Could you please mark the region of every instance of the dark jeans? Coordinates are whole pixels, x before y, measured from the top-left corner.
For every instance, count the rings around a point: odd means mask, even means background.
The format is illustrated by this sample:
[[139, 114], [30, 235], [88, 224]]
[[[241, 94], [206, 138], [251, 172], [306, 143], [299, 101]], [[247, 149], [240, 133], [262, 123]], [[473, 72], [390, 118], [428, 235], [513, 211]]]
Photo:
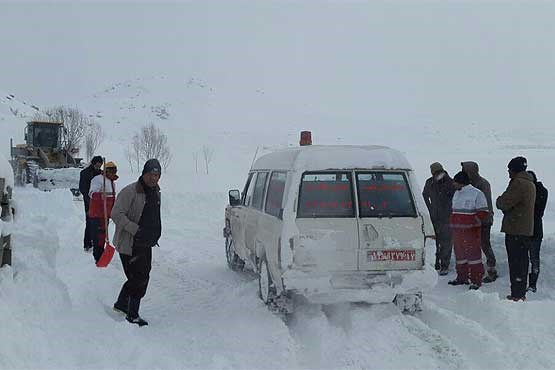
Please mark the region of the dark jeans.
[[99, 260], [104, 250], [105, 242], [105, 228], [104, 219], [96, 218], [89, 218], [90, 230], [89, 229], [90, 236], [92, 240], [93, 250], [93, 255], [96, 263]]
[[437, 223], [433, 224], [436, 237], [435, 244], [436, 242], [436, 261], [439, 262], [441, 269], [447, 269], [450, 263], [452, 252], [453, 247], [451, 230], [448, 223]]
[[542, 239], [536, 239], [534, 238], [530, 240], [529, 255], [530, 262], [531, 266], [531, 273], [534, 274], [538, 275], [540, 271], [540, 250], [542, 242]]
[[90, 219], [88, 216], [89, 202], [86, 200], [84, 200], [84, 206], [85, 210], [86, 222], [84, 234], [84, 243], [83, 245], [85, 249], [91, 248], [95, 245], [92, 236], [91, 231], [92, 229]]
[[505, 242], [508, 258], [511, 287], [511, 296], [515, 298], [520, 298], [525, 297], [527, 287], [528, 269], [529, 259], [528, 254], [531, 237], [526, 236], [505, 234]]
[[486, 257], [486, 262], [487, 270], [495, 270], [496, 264], [496, 259], [492, 248], [490, 239], [491, 229], [492, 225], [482, 225], [481, 230], [481, 247], [482, 251]]
[[135, 245], [133, 247], [133, 255], [130, 256], [120, 253], [120, 257], [127, 280], [122, 287], [118, 299], [118, 303], [127, 306], [127, 302], [130, 297], [135, 298], [140, 300], [146, 293], [149, 280], [149, 274], [151, 269], [152, 255], [152, 247], [139, 247]]

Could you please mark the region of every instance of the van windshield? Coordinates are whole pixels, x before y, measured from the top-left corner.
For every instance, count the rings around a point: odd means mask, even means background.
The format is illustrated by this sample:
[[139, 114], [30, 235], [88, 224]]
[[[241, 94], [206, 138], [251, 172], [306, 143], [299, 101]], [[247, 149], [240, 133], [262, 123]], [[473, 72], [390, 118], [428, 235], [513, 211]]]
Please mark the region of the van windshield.
[[333, 173], [304, 173], [302, 178], [300, 192], [297, 217], [304, 218], [314, 218], [325, 217], [329, 218], [336, 217], [354, 217], [352, 182], [352, 177], [350, 172], [335, 172]]
[[414, 202], [404, 173], [379, 172], [356, 173], [359, 204], [359, 209], [360, 217], [417, 217]]

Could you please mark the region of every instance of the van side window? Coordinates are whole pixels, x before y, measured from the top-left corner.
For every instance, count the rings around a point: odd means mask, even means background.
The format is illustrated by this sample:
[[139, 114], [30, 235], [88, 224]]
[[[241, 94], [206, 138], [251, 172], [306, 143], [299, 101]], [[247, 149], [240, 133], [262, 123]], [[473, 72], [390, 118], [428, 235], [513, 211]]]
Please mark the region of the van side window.
[[307, 173], [303, 174], [301, 184], [298, 208], [297, 217], [302, 218], [308, 218], [333, 217], [337, 218], [344, 217], [354, 217], [353, 195], [352, 184], [352, 177], [350, 172], [316, 173]]
[[266, 182], [268, 176], [268, 172], [259, 172], [256, 179], [253, 196], [252, 195], [252, 200], [251, 207], [262, 210], [263, 201], [264, 197], [264, 193]]
[[287, 175], [285, 172], [273, 172], [270, 178], [266, 199], [265, 212], [270, 215], [281, 218], [281, 214], [282, 204], [285, 186]]
[[250, 180], [248, 184], [248, 187], [246, 191], [246, 195], [244, 197], [244, 202], [243, 204], [248, 207], [249, 205], [250, 207], [252, 203], [252, 199], [254, 191], [257, 174], [253, 172], [250, 176]]
[[250, 173], [242, 193], [241, 196], [241, 203], [242, 205], [246, 205], [245, 203], [247, 195], [247, 192], [253, 176], [253, 173]]
[[360, 217], [417, 217], [416, 210], [406, 177], [403, 173], [399, 173], [372, 171], [374, 172], [356, 173], [359, 204]]

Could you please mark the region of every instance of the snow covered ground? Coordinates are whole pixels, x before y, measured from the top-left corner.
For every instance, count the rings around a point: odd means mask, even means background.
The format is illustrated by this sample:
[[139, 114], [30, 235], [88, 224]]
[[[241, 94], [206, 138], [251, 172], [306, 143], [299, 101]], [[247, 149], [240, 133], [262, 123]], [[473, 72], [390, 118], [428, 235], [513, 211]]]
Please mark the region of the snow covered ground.
[[[256, 93], [235, 96], [229, 91], [214, 95], [202, 113], [170, 99], [188, 91], [188, 100], [206, 101], [205, 89], [163, 77], [120, 84], [122, 89], [107, 89], [117, 97], [102, 98], [97, 93], [84, 103], [91, 112], [98, 112], [100, 122], [110, 134], [99, 151], [119, 163], [120, 188], [137, 176], [126, 163], [124, 150], [129, 134], [150, 115], [150, 99], [172, 107], [168, 118], [149, 117], [167, 132], [175, 156], [173, 164], [162, 176], [163, 202], [163, 234], [159, 248], [155, 249], [149, 289], [140, 311], [151, 324], [145, 328], [133, 327], [111, 309], [124, 277], [117, 255], [106, 271], [95, 268], [91, 255], [82, 252], [83, 204], [73, 200], [70, 191], [41, 192], [31, 188], [16, 188], [18, 210], [14, 232], [14, 267], [0, 270], [0, 317], [5, 317], [0, 334], [0, 368], [171, 368], [226, 369], [391, 368], [452, 369], [483, 368], [555, 368], [555, 318], [551, 313], [555, 307], [555, 272], [547, 267], [555, 263], [555, 215], [551, 201], [548, 205], [539, 289], [526, 303], [510, 303], [503, 298], [509, 293], [507, 260], [497, 214], [493, 238], [501, 278], [475, 292], [446, 285], [455, 273], [440, 278], [436, 288], [424, 297], [424, 311], [414, 316], [404, 316], [391, 304], [373, 306], [352, 304], [325, 306], [303, 306], [287, 320], [270, 313], [257, 297], [257, 278], [251, 273], [232, 273], [226, 266], [221, 232], [228, 188], [241, 188], [257, 147], [260, 153], [280, 147], [296, 145], [299, 130], [311, 127], [316, 144], [385, 144], [403, 151], [414, 166], [421, 185], [429, 175], [428, 164], [439, 159], [453, 175], [463, 159], [479, 161], [482, 174], [491, 180], [494, 198], [502, 192], [507, 184], [506, 163], [512, 156], [524, 154], [550, 190], [555, 182], [555, 173], [548, 171], [554, 148], [549, 146], [555, 135], [552, 129], [539, 127], [520, 135], [518, 129], [492, 129], [476, 127], [461, 132], [439, 125], [399, 124], [386, 130], [362, 126], [359, 122], [346, 120], [340, 128], [330, 123], [334, 119], [323, 112], [305, 117], [310, 124], [280, 124], [282, 111], [263, 98], [251, 108], [251, 116], [239, 125], [220, 125], [226, 114], [238, 118]], [[200, 151], [203, 144], [216, 150], [208, 175], [201, 166], [197, 173], [191, 153]], [[129, 98], [129, 92], [144, 91], [143, 102], [118, 119], [122, 100]], [[266, 111], [277, 112], [260, 125]], [[428, 260], [433, 260], [434, 247], [427, 248]], [[235, 107], [231, 113], [223, 105]]]
[[[319, 368], [333, 369], [388, 368], [453, 369], [476, 368], [552, 368], [555, 362], [552, 346], [555, 341], [555, 317], [551, 314], [555, 308], [555, 272], [547, 267], [555, 263], [553, 232], [545, 242], [538, 294], [530, 294], [527, 303], [509, 302], [503, 298], [509, 292], [506, 259], [501, 234], [494, 234], [494, 249], [499, 260], [500, 280], [477, 291], [469, 291], [464, 287], [449, 287], [446, 282], [454, 275], [441, 277], [435, 289], [424, 298], [424, 311], [414, 316], [401, 315], [393, 304], [376, 305], [350, 304], [301, 306], [298, 312], [286, 320], [269, 312], [257, 297], [257, 284], [254, 274], [232, 272], [226, 266], [221, 237], [221, 208], [226, 198], [224, 193], [164, 193], [164, 236], [154, 254], [150, 285], [142, 307], [142, 314], [151, 324], [144, 328], [129, 325], [121, 315], [110, 311], [123, 280], [123, 273], [117, 256], [106, 270], [97, 269], [90, 254], [83, 253], [81, 245], [83, 214], [82, 203], [74, 201], [69, 191], [59, 190], [47, 193], [25, 188], [17, 191], [20, 207], [14, 241], [16, 248], [13, 268], [0, 269], [0, 317], [4, 317], [0, 339], [0, 368], [107, 368], [195, 368], [199, 369], [276, 368], [292, 369]], [[182, 218], [179, 210], [187, 206], [195, 217]]]
[[[224, 10], [163, 7], [152, 3], [138, 23], [126, 15], [141, 13], [140, 6], [103, 8], [60, 5], [3, 8], [0, 23], [19, 27], [3, 29], [4, 50], [24, 67], [1, 69], [3, 78], [40, 90], [58, 104], [75, 104], [100, 123], [108, 135], [98, 152], [119, 165], [119, 189], [137, 177], [126, 161], [125, 150], [133, 133], [145, 124], [154, 123], [167, 133], [174, 160], [161, 176], [163, 232], [159, 247], [154, 250], [150, 284], [140, 312], [151, 325], [138, 329], [110, 309], [125, 278], [117, 254], [108, 269], [96, 269], [92, 255], [82, 252], [83, 206], [66, 190], [42, 192], [29, 187], [15, 189], [17, 212], [13, 232], [13, 266], [0, 269], [0, 369], [524, 369], [555, 369], [555, 271], [549, 267], [555, 265], [555, 172], [553, 168], [555, 132], [551, 123], [552, 69], [552, 50], [553, 8], [484, 5], [480, 8], [426, 2], [428, 6], [372, 8], [337, 8], [330, 2], [321, 11], [310, 7], [242, 8], [232, 4]], [[474, 160], [480, 164], [481, 174], [491, 182], [494, 199], [508, 184], [506, 164], [514, 156], [523, 155], [552, 194], [546, 211], [542, 264], [537, 293], [529, 293], [527, 303], [504, 300], [509, 291], [508, 265], [497, 211], [492, 238], [501, 278], [477, 291], [446, 285], [455, 273], [439, 278], [435, 288], [424, 296], [424, 310], [413, 316], [401, 315], [393, 304], [303, 305], [288, 319], [270, 313], [257, 297], [257, 280], [253, 273], [235, 273], [226, 268], [222, 231], [228, 189], [242, 189], [255, 154], [298, 144], [300, 130], [312, 130], [315, 144], [387, 145], [403, 152], [412, 164], [421, 185], [429, 175], [429, 164], [439, 160], [452, 175], [460, 169], [460, 161]], [[13, 92], [12, 86], [0, 86], [0, 153], [9, 157], [9, 137], [21, 144], [25, 123], [40, 106]], [[121, 79], [70, 103], [60, 97], [78, 96], [72, 88], [87, 89], [92, 81], [105, 81], [121, 74]], [[215, 152], [207, 172], [202, 157], [203, 146]], [[46, 32], [19, 26], [39, 19]], [[39, 76], [51, 76], [55, 83], [39, 85]], [[25, 58], [35, 47], [44, 58]], [[433, 260], [434, 247], [427, 249], [428, 261]], [[70, 44], [83, 48], [72, 54]], [[97, 19], [108, 19], [99, 29]]]

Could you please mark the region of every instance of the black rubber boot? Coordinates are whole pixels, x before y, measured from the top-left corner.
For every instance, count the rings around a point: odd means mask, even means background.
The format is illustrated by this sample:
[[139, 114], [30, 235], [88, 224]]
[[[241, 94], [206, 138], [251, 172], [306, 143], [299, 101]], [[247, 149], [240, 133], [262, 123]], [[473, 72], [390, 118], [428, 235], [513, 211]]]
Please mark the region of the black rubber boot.
[[488, 275], [483, 279], [483, 283], [490, 283], [495, 281], [498, 277], [498, 276], [497, 272], [495, 268], [491, 269], [488, 269], [487, 273]]
[[113, 309], [114, 311], [126, 314], [128, 313], [129, 302], [129, 298], [123, 288], [122, 289], [117, 300], [115, 304], [114, 302]]
[[128, 322], [142, 326], [148, 325], [148, 322], [144, 320], [139, 316], [140, 298], [130, 297], [128, 307], [126, 319]]
[[450, 285], [455, 285], [453, 286], [462, 285], [468, 285], [469, 283], [468, 281], [464, 281], [455, 279], [456, 280], [452, 280], [447, 283]]

